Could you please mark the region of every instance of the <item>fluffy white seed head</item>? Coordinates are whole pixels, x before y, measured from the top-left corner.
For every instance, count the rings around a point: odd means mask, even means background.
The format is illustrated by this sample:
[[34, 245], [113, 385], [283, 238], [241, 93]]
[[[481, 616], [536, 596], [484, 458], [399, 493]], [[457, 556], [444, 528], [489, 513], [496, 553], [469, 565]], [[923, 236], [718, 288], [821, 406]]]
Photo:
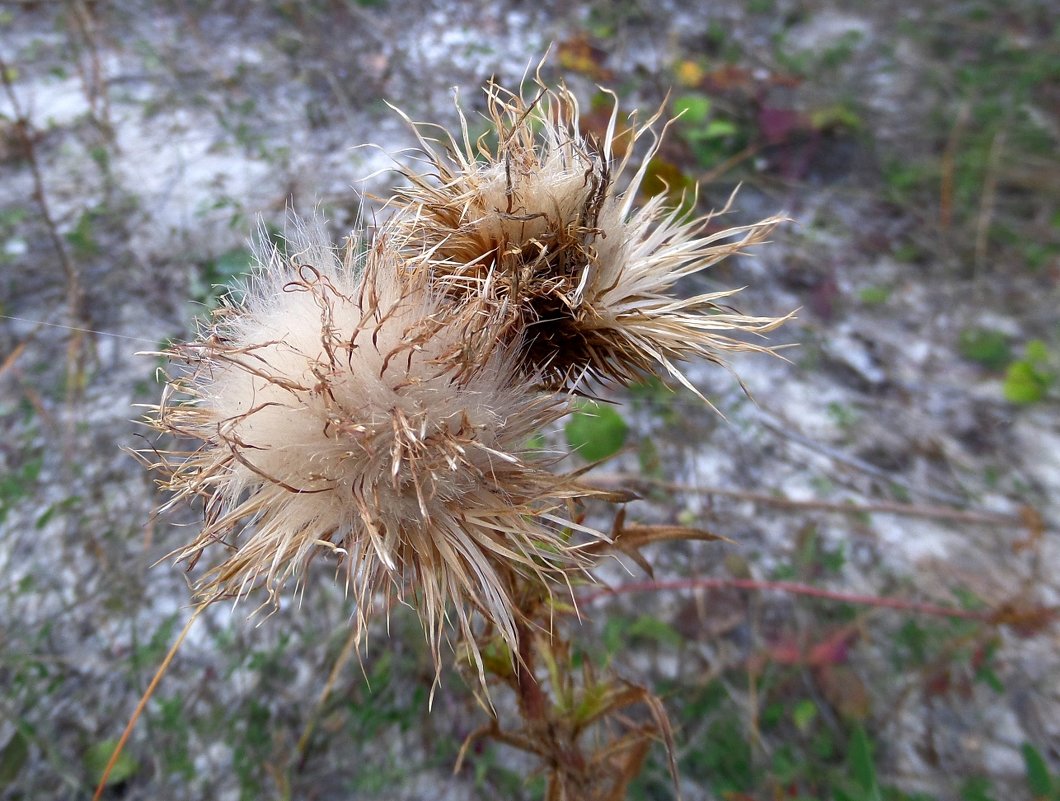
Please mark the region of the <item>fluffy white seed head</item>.
[[367, 247], [350, 246], [341, 260], [320, 232], [300, 232], [289, 260], [269, 250], [243, 298], [222, 308], [196, 341], [166, 354], [183, 365], [148, 420], [156, 429], [194, 444], [189, 450], [143, 452], [173, 499], [202, 498], [206, 521], [194, 540], [174, 553], [192, 566], [205, 554], [221, 554], [197, 585], [204, 603], [263, 589], [275, 604], [287, 582], [303, 580], [308, 563], [322, 554], [337, 561], [364, 625], [375, 602], [409, 601], [419, 612], [437, 664], [451, 614], [485, 681], [472, 620], [475, 612], [518, 654], [520, 611], [588, 562], [590, 550], [575, 545], [567, 506], [580, 496], [604, 495], [552, 470], [552, 461], [526, 448], [532, 435], [569, 412], [570, 394], [583, 380], [627, 383], [662, 369], [690, 387], [676, 363], [697, 355], [722, 364], [730, 351], [766, 349], [738, 337], [770, 331], [785, 319], [742, 316], [722, 304], [732, 291], [676, 298], [674, 282], [763, 240], [781, 218], [718, 231], [712, 215], [690, 220], [659, 196], [636, 206], [638, 191], [660, 140], [649, 123], [630, 129], [629, 142], [650, 138], [641, 168], [630, 169], [631, 144], [616, 158], [617, 107], [602, 138], [580, 132], [578, 105], [569, 91], [544, 89], [531, 101], [492, 85], [486, 92], [491, 132], [472, 144], [467, 125], [443, 147], [421, 135], [428, 175], [406, 170], [411, 185], [393, 198], [394, 216]]
[[578, 550], [568, 542], [561, 514], [566, 501], [584, 493], [569, 479], [552, 473], [546, 460], [525, 448], [534, 433], [567, 412], [566, 399], [533, 391], [513, 362], [510, 346], [475, 341], [486, 334], [470, 302], [456, 306], [402, 270], [385, 234], [358, 257], [340, 261], [332, 250], [311, 238], [291, 261], [271, 254], [240, 304], [224, 308], [200, 339], [170, 354], [189, 367], [171, 383], [151, 422], [160, 430], [197, 441], [193, 451], [163, 453], [158, 463], [174, 501], [196, 495], [205, 499], [206, 522], [198, 537], [175, 555], [192, 563], [222, 542], [227, 556], [204, 576], [199, 587], [205, 599], [244, 595], [261, 586], [274, 598], [290, 579], [299, 580], [311, 559], [324, 553], [340, 561], [363, 624], [375, 598], [410, 601], [419, 611], [437, 660], [448, 613], [455, 609], [462, 636], [471, 644], [471, 613], [478, 610], [515, 650], [515, 611], [510, 594], [513, 575], [558, 579], [579, 563]]

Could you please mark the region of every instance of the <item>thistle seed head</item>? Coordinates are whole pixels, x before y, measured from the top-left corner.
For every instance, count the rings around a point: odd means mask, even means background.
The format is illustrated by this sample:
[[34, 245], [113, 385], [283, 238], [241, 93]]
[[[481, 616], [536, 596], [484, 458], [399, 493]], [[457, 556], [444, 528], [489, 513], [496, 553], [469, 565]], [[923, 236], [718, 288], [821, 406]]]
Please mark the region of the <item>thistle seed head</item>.
[[530, 101], [492, 84], [486, 89], [489, 131], [472, 144], [463, 117], [461, 140], [449, 134], [442, 147], [413, 122], [429, 169], [403, 171], [410, 184], [394, 198], [398, 210], [393, 222], [411, 264], [451, 298], [487, 297], [493, 309], [488, 317], [506, 342], [518, 342], [524, 371], [541, 374], [551, 389], [572, 388], [583, 379], [628, 384], [661, 368], [692, 389], [674, 362], [698, 356], [723, 365], [727, 352], [768, 349], [736, 338], [732, 334], [762, 334], [787, 319], [743, 316], [722, 304], [735, 290], [678, 298], [670, 294], [675, 282], [764, 240], [782, 218], [773, 217], [751, 225], [715, 231], [715, 214], [692, 219], [658, 195], [636, 208], [637, 194], [661, 139], [651, 128], [660, 114], [630, 131], [631, 140], [651, 139], [639, 170], [630, 169], [631, 145], [616, 159], [617, 101], [604, 137], [581, 133], [577, 100], [567, 89], [544, 89]]
[[181, 367], [147, 420], [155, 429], [193, 443], [192, 449], [142, 452], [176, 502], [201, 497], [206, 521], [196, 538], [173, 554], [193, 566], [205, 552], [227, 551], [198, 581], [202, 602], [264, 590], [274, 604], [288, 581], [302, 582], [308, 563], [322, 554], [335, 559], [357, 604], [357, 626], [364, 626], [375, 602], [407, 601], [418, 610], [437, 665], [451, 614], [486, 684], [472, 619], [477, 612], [517, 655], [526, 593], [538, 598], [588, 564], [593, 550], [574, 541], [572, 530], [602, 536], [569, 521], [574, 500], [593, 495], [617, 499], [552, 470], [554, 460], [528, 448], [532, 436], [570, 411], [571, 393], [584, 381], [630, 383], [661, 368], [692, 389], [676, 362], [698, 355], [723, 365], [727, 352], [766, 349], [737, 337], [769, 331], [787, 318], [746, 317], [723, 306], [731, 291], [675, 298], [674, 283], [764, 239], [781, 218], [716, 231], [712, 214], [692, 220], [659, 197], [634, 205], [649, 162], [660, 144], [652, 120], [632, 128], [628, 141], [650, 140], [639, 169], [630, 167], [631, 145], [616, 158], [617, 106], [602, 137], [580, 132], [578, 105], [567, 89], [542, 90], [530, 101], [492, 84], [486, 91], [490, 132], [472, 144], [466, 120], [443, 149], [417, 129], [430, 177], [408, 169], [409, 186], [393, 198], [394, 216], [366, 246], [350, 246], [341, 260], [321, 231], [300, 231], [288, 259], [268, 249], [243, 298], [223, 306], [195, 341], [166, 352]]
[[361, 256], [341, 261], [319, 238], [310, 238], [290, 262], [271, 252], [240, 304], [225, 306], [198, 340], [168, 353], [185, 367], [148, 420], [156, 429], [196, 442], [192, 451], [153, 453], [173, 503], [197, 495], [205, 500], [205, 524], [195, 540], [174, 554], [193, 565], [207, 549], [226, 548], [227, 556], [203, 576], [198, 588], [204, 599], [244, 595], [262, 586], [274, 602], [289, 579], [300, 580], [309, 561], [323, 553], [338, 559], [363, 626], [375, 598], [409, 601], [418, 609], [437, 661], [449, 611], [454, 608], [463, 639], [472, 644], [471, 612], [480, 612], [516, 652], [515, 610], [509, 594], [513, 575], [561, 580], [582, 561], [562, 518], [567, 501], [584, 493], [571, 479], [551, 473], [548, 459], [526, 449], [532, 434], [567, 412], [567, 399], [530, 390], [507, 345], [472, 344], [487, 328], [468, 329], [470, 303], [458, 308], [400, 269], [395, 250], [384, 233]]

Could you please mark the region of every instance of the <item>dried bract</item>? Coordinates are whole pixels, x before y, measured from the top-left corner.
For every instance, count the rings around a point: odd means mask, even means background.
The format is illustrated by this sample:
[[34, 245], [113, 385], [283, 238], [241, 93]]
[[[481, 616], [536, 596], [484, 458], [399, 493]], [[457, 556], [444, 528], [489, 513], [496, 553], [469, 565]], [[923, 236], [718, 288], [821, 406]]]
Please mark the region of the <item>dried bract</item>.
[[426, 138], [424, 126], [414, 124], [428, 168], [403, 170], [411, 186], [399, 192], [395, 220], [411, 262], [452, 298], [487, 296], [509, 342], [520, 341], [525, 370], [543, 373], [551, 389], [571, 388], [584, 379], [630, 384], [660, 368], [690, 387], [674, 362], [698, 356], [723, 365], [726, 352], [768, 349], [731, 336], [735, 334], [762, 334], [778, 326], [784, 319], [744, 316], [721, 304], [736, 290], [678, 298], [671, 293], [675, 282], [764, 240], [782, 218], [773, 217], [751, 225], [715, 231], [716, 214], [691, 219], [660, 195], [635, 208], [638, 192], [661, 139], [651, 129], [659, 115], [631, 131], [633, 143], [647, 136], [651, 141], [640, 167], [626, 180], [633, 146], [617, 162], [613, 151], [618, 123], [617, 102], [604, 138], [580, 132], [578, 103], [568, 90], [542, 90], [531, 102], [492, 84], [487, 89], [489, 132], [472, 144], [464, 119], [461, 142], [451, 135], [442, 143]]

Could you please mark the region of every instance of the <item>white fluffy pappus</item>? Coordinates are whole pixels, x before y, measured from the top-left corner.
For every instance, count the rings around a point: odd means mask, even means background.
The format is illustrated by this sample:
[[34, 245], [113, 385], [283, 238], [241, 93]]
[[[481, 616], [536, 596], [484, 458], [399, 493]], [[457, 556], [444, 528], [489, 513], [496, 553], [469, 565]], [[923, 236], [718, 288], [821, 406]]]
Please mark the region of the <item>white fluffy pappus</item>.
[[516, 652], [516, 612], [510, 593], [514, 575], [564, 580], [584, 562], [563, 515], [570, 499], [592, 493], [550, 470], [550, 458], [526, 449], [531, 436], [569, 410], [566, 397], [534, 391], [513, 361], [512, 347], [475, 341], [489, 336], [467, 304], [457, 307], [399, 269], [398, 256], [383, 233], [357, 257], [351, 247], [343, 260], [317, 236], [303, 237], [299, 252], [289, 260], [270, 253], [239, 303], [224, 307], [196, 342], [175, 348], [168, 355], [186, 366], [171, 382], [148, 422], [158, 430], [197, 442], [191, 451], [148, 451], [143, 454], [163, 475], [162, 487], [174, 494], [169, 505], [197, 495], [205, 500], [205, 524], [194, 540], [173, 555], [192, 564], [223, 542], [228, 554], [199, 580], [201, 598], [241, 597], [262, 586], [274, 602], [288, 580], [300, 581], [310, 560], [321, 554], [336, 556], [357, 605], [358, 625], [364, 625], [375, 599], [406, 600], [418, 609], [437, 663], [449, 611], [455, 609], [461, 635], [482, 669], [471, 627], [472, 611], [479, 612]]

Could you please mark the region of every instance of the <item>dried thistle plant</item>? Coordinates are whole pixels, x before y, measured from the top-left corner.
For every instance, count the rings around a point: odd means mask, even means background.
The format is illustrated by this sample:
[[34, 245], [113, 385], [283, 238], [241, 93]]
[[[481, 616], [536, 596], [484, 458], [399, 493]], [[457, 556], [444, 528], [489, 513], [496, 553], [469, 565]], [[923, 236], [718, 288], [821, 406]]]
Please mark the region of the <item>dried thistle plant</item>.
[[585, 561], [571, 542], [563, 505], [570, 499], [590, 493], [571, 478], [551, 471], [548, 458], [526, 448], [532, 435], [568, 411], [564, 397], [532, 391], [514, 367], [509, 346], [468, 345], [483, 329], [467, 331], [467, 307], [456, 308], [401, 270], [387, 235], [380, 235], [359, 258], [350, 247], [343, 262], [323, 241], [323, 234], [301, 234], [301, 251], [288, 261], [272, 251], [240, 304], [223, 307], [197, 341], [169, 353], [188, 367], [172, 380], [149, 421], [156, 429], [196, 441], [194, 451], [155, 453], [172, 505], [198, 496], [205, 500], [205, 523], [196, 538], [174, 555], [193, 565], [204, 551], [223, 543], [228, 555], [199, 581], [202, 598], [241, 597], [262, 586], [274, 602], [288, 580], [300, 581], [310, 560], [323, 553], [332, 554], [341, 566], [362, 627], [377, 595], [389, 606], [396, 600], [415, 598], [437, 665], [448, 612], [454, 607], [462, 638], [479, 660], [471, 627], [471, 610], [480, 612], [515, 652], [517, 608], [509, 594], [519, 576], [550, 586]]
[[[674, 362], [700, 356], [723, 366], [727, 352], [769, 350], [731, 335], [767, 333], [787, 319], [744, 316], [721, 304], [738, 289], [678, 298], [671, 291], [677, 281], [763, 241], [783, 218], [777, 216], [749, 225], [715, 231], [717, 213], [693, 218], [658, 195], [635, 207], [649, 163], [662, 141], [653, 128], [659, 113], [639, 127], [635, 123], [621, 135], [624, 155], [616, 161], [617, 100], [603, 139], [580, 131], [578, 102], [567, 89], [548, 90], [539, 81], [540, 93], [529, 101], [492, 83], [486, 89], [489, 131], [472, 143], [463, 114], [461, 140], [446, 132], [440, 141], [427, 137], [424, 125], [410, 122], [419, 139], [426, 168], [404, 168], [410, 186], [396, 194], [396, 222], [411, 265], [458, 302], [483, 296], [493, 306], [488, 319], [510, 342], [519, 342], [526, 371], [543, 374], [550, 389], [571, 388], [583, 380], [626, 385], [661, 369], [696, 392]], [[651, 139], [639, 167], [626, 179], [636, 142]]]
[[[571, 412], [571, 394], [584, 382], [627, 384], [661, 369], [695, 391], [676, 363], [697, 356], [723, 365], [729, 352], [770, 350], [737, 337], [768, 332], [788, 318], [748, 317], [722, 306], [732, 290], [678, 298], [674, 283], [764, 240], [781, 217], [714, 232], [715, 214], [691, 219], [660, 196], [634, 206], [660, 139], [649, 123], [632, 127], [616, 163], [617, 104], [603, 139], [580, 133], [577, 103], [569, 91], [544, 89], [530, 102], [491, 83], [487, 90], [489, 133], [472, 145], [464, 119], [460, 142], [446, 133], [444, 152], [415, 125], [431, 176], [404, 168], [410, 184], [390, 201], [395, 214], [363, 248], [350, 245], [341, 259], [320, 230], [299, 230], [289, 259], [269, 249], [242, 299], [223, 306], [195, 341], [165, 353], [182, 366], [147, 419], [154, 429], [195, 443], [191, 450], [144, 451], [142, 456], [172, 495], [167, 505], [201, 498], [206, 518], [198, 535], [173, 555], [193, 567], [206, 551], [225, 553], [199, 580], [200, 610], [224, 596], [239, 599], [260, 588], [276, 604], [285, 585], [304, 581], [308, 564], [321, 554], [334, 558], [357, 605], [356, 633], [362, 632], [375, 603], [410, 602], [420, 616], [437, 668], [455, 611], [460, 668], [472, 664], [491, 723], [470, 737], [489, 736], [540, 756], [548, 774], [548, 799], [622, 799], [654, 739], [666, 742], [674, 772], [671, 732], [660, 702], [643, 687], [584, 669], [578, 679], [568, 640], [554, 629], [573, 608], [553, 601], [556, 590], [571, 595], [572, 574], [586, 572], [607, 548], [617, 548], [651, 571], [639, 547], [663, 540], [717, 537], [681, 526], [626, 526], [620, 509], [609, 538], [581, 525], [578, 499], [628, 500], [628, 494], [603, 492], [556, 468], [556, 459], [527, 448], [534, 434]], [[502, 727], [489, 700], [491, 688], [512, 691], [524, 724]], [[626, 179], [636, 141], [650, 138], [641, 166]], [[133, 716], [134, 721], [181, 642], [178, 638]]]

